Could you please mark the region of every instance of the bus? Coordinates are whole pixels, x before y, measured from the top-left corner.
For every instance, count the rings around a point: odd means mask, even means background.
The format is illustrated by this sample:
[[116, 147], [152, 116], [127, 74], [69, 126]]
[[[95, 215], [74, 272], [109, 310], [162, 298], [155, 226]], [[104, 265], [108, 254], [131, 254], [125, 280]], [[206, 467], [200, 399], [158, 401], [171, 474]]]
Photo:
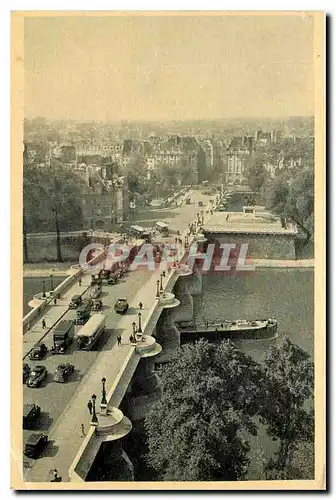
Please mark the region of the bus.
[[104, 332], [105, 330], [105, 326], [106, 316], [100, 313], [94, 313], [91, 317], [87, 322], [78, 332], [76, 339], [77, 345], [79, 349], [87, 351], [92, 350]]
[[140, 226], [134, 225], [130, 227], [129, 232], [131, 236], [141, 239], [145, 240], [146, 242], [150, 242], [150, 231], [147, 230]]
[[169, 228], [167, 224], [163, 222], [159, 221], [155, 223], [155, 229], [163, 236], [169, 236]]

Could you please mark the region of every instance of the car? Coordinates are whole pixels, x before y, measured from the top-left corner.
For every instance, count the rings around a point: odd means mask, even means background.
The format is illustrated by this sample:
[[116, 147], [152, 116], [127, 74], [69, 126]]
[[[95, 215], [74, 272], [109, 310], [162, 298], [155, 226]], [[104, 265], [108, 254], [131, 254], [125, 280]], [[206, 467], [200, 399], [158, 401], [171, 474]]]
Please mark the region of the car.
[[36, 365], [30, 372], [29, 377], [27, 382], [27, 386], [34, 388], [38, 387], [38, 386], [47, 376], [47, 371], [46, 367], [41, 365]]
[[127, 311], [129, 307], [129, 305], [126, 298], [119, 298], [114, 307], [115, 312], [116, 312], [119, 314], [125, 314]]
[[74, 295], [71, 299], [69, 306], [69, 309], [77, 309], [82, 303], [82, 297], [79, 295]]
[[53, 381], [56, 382], [63, 383], [67, 381], [73, 373], [74, 371], [74, 365], [73, 365], [69, 363], [64, 363], [66, 364], [60, 364], [57, 368], [55, 372], [53, 377]]
[[30, 369], [29, 365], [26, 363], [24, 363], [23, 366], [23, 383], [25, 383], [25, 382], [28, 378], [29, 377]]
[[95, 286], [91, 289], [90, 294], [91, 299], [95, 299], [99, 297], [102, 291], [101, 287], [102, 286], [99, 285]]
[[47, 445], [49, 440], [47, 435], [40, 433], [34, 433], [29, 436], [25, 444], [24, 453], [27, 457], [35, 459], [39, 457], [44, 449]]
[[24, 404], [23, 411], [23, 429], [28, 429], [35, 425], [38, 420], [39, 417], [41, 412], [41, 409], [38, 405], [34, 404]]
[[41, 360], [46, 354], [48, 350], [48, 349], [44, 343], [39, 343], [35, 345], [30, 353], [29, 358], [32, 360]]
[[102, 308], [103, 304], [101, 299], [93, 299], [92, 308], [93, 311], [100, 311]]

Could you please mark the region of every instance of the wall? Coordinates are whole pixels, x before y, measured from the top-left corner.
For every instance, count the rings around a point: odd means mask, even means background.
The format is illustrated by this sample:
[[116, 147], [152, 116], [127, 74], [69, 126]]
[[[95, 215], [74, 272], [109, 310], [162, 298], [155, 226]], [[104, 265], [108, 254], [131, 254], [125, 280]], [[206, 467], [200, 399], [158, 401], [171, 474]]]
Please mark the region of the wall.
[[257, 234], [234, 234], [224, 233], [212, 234], [208, 232], [203, 232], [208, 239], [209, 243], [217, 241], [221, 243], [243, 244], [242, 243], [248, 244], [248, 251], [247, 256], [262, 259], [295, 259], [295, 247], [294, 243], [295, 239], [295, 235], [277, 235]]
[[[27, 243], [29, 262], [37, 262], [48, 261], [53, 262], [57, 261], [56, 234], [51, 234], [42, 238], [34, 235], [31, 233], [27, 239]], [[67, 262], [68, 261], [76, 262], [78, 261], [81, 249], [87, 244], [82, 236], [79, 235], [75, 236], [61, 235], [61, 250], [63, 261]]]

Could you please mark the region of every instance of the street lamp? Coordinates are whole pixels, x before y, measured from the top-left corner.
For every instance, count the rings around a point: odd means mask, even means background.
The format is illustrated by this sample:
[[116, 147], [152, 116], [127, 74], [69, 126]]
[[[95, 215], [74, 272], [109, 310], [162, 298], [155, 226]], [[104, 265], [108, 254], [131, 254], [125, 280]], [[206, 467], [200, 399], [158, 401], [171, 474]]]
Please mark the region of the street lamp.
[[107, 405], [106, 392], [105, 386], [106, 380], [106, 379], [104, 376], [101, 381], [102, 383], [102, 396], [101, 405]]
[[163, 292], [163, 281], [162, 283], [163, 278], [163, 274], [161, 272], [160, 277], [160, 292]]
[[160, 280], [157, 280], [156, 283], [157, 287], [156, 294], [156, 298], [159, 298], [160, 296], [159, 288], [160, 282]]
[[51, 289], [52, 292], [54, 290], [53, 277], [54, 276], [50, 275]]
[[138, 333], [142, 333], [141, 324], [141, 314], [139, 311], [138, 316], [139, 321], [138, 328]]
[[43, 279], [42, 284], [42, 297], [44, 298], [46, 297], [45, 288], [45, 282]]
[[97, 397], [94, 393], [91, 397], [93, 406], [92, 409], [92, 413], [91, 424], [96, 425], [98, 424], [98, 419], [96, 413], [95, 405], [96, 403], [96, 399]]

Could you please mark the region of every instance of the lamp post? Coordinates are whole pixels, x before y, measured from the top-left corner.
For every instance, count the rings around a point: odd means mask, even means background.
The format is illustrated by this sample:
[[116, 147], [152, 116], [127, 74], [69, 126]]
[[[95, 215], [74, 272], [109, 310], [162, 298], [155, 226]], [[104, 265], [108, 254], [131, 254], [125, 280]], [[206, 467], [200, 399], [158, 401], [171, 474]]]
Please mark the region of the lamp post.
[[160, 292], [163, 292], [163, 281], [162, 283], [163, 278], [163, 274], [161, 272], [160, 277]]
[[160, 296], [159, 288], [160, 282], [158, 279], [156, 282], [157, 287], [156, 294], [156, 298], [159, 298]]
[[138, 316], [139, 321], [138, 324], [138, 333], [142, 333], [141, 324], [141, 314], [139, 311]]
[[45, 298], [46, 297], [45, 290], [45, 282], [43, 279], [42, 284], [42, 298]]
[[102, 383], [102, 396], [101, 405], [103, 406], [107, 405], [106, 392], [105, 386], [106, 380], [106, 379], [104, 376], [101, 381]]
[[97, 418], [95, 405], [97, 396], [94, 393], [91, 397], [92, 401], [92, 405], [93, 405], [92, 409], [92, 413], [91, 424], [93, 425], [97, 425], [98, 423], [98, 418]]
[[53, 277], [54, 276], [50, 275], [50, 279], [51, 285], [50, 284], [51, 288], [51, 293], [54, 289]]

